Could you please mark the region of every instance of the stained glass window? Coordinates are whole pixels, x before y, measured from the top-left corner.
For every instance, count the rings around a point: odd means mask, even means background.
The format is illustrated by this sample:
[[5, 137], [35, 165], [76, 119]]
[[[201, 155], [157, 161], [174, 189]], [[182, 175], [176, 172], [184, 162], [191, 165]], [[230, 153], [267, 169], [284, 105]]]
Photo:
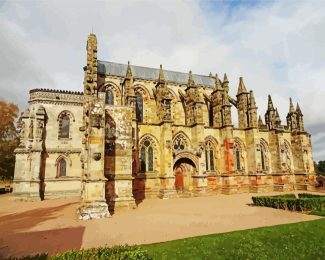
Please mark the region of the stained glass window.
[[209, 112], [209, 126], [212, 127], [213, 127], [213, 107], [210, 103]]
[[70, 119], [68, 115], [63, 115], [60, 119], [60, 124], [59, 128], [60, 126], [59, 133], [59, 138], [69, 138]]
[[238, 148], [238, 146], [235, 151], [236, 161], [236, 166], [237, 170], [241, 170], [240, 156], [240, 152]]
[[142, 123], [143, 121], [143, 100], [142, 96], [138, 91], [136, 94], [136, 117], [138, 122]]
[[210, 170], [209, 169], [209, 163], [208, 160], [209, 162], [208, 156], [208, 152], [206, 149], [205, 151], [206, 165], [206, 171]]
[[151, 146], [148, 148], [148, 171], [153, 171], [153, 150]]
[[265, 157], [264, 159], [265, 154], [263, 149], [261, 146], [261, 157], [262, 169], [265, 170], [266, 170], [265, 163]]
[[114, 96], [112, 91], [111, 90], [107, 90], [106, 92], [106, 96], [105, 103], [108, 105], [114, 105]]
[[58, 167], [59, 171], [58, 175], [59, 177], [66, 176], [66, 161], [63, 159], [62, 158], [59, 162], [59, 166]]
[[214, 154], [213, 150], [210, 150], [210, 170], [212, 171], [216, 170], [214, 168]]
[[140, 164], [141, 162], [140, 168], [141, 172], [146, 172], [146, 154], [145, 147], [143, 147], [142, 146], [141, 151]]

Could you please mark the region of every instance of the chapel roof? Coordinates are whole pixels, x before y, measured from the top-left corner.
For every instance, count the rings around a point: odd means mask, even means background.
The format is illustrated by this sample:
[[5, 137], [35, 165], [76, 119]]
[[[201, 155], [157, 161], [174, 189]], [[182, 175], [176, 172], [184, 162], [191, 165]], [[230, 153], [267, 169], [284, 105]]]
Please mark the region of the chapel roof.
[[[127, 64], [122, 64], [113, 62], [103, 61], [98, 60], [98, 74], [101, 74], [114, 76], [125, 77], [127, 69]], [[133, 77], [142, 79], [149, 80], [157, 81], [159, 74], [159, 68], [153, 68], [131, 65], [130, 64], [131, 68]], [[168, 82], [179, 84], [187, 84], [189, 75], [188, 73], [172, 71], [167, 70], [163, 70], [165, 79]], [[213, 88], [215, 84], [215, 81], [213, 77], [194, 74], [192, 74], [193, 79], [197, 85], [201, 85], [207, 87]]]

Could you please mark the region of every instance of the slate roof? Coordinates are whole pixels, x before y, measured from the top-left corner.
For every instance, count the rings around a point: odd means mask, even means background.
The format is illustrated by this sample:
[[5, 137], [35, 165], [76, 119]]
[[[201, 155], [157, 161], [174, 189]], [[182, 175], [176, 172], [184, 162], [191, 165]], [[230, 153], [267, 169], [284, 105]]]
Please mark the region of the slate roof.
[[[125, 77], [127, 68], [127, 64], [122, 64], [111, 62], [98, 60], [98, 74], [110, 75], [114, 76]], [[159, 73], [159, 69], [130, 65], [131, 67], [133, 77], [136, 78], [157, 81]], [[172, 83], [181, 84], [187, 84], [189, 75], [188, 73], [178, 72], [166, 70], [163, 70], [164, 74], [165, 80]], [[212, 77], [200, 75], [192, 74], [194, 80], [197, 85], [201, 85], [207, 87], [214, 87], [214, 80]]]

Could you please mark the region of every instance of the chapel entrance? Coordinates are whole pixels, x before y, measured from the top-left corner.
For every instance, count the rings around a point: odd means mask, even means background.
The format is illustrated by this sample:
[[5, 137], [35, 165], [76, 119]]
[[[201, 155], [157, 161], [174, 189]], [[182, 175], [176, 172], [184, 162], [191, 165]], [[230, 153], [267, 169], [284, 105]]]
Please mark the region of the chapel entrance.
[[192, 182], [192, 176], [195, 172], [196, 167], [192, 160], [191, 160], [187, 158], [181, 158], [175, 162], [174, 166], [175, 184], [175, 188], [177, 192], [182, 192], [189, 191], [191, 190]]

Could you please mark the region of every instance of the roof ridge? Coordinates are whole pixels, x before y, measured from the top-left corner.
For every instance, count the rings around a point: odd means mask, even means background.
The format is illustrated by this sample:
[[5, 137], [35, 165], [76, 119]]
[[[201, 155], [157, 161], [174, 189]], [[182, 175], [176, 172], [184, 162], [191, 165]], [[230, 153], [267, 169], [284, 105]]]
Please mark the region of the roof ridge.
[[[134, 65], [130, 64], [131, 67], [136, 67], [148, 69], [154, 69], [158, 71], [159, 71], [159, 68], [148, 67], [146, 66]], [[100, 62], [107, 63], [111, 63], [113, 64], [126, 66], [128, 65], [126, 64], [115, 62], [109, 61], [97, 60]], [[163, 71], [170, 72], [174, 72], [179, 73], [188, 74], [188, 72], [184, 72], [173, 70], [163, 69]], [[208, 75], [204, 75], [192, 73], [192, 75], [203, 77], [212, 78]]]

